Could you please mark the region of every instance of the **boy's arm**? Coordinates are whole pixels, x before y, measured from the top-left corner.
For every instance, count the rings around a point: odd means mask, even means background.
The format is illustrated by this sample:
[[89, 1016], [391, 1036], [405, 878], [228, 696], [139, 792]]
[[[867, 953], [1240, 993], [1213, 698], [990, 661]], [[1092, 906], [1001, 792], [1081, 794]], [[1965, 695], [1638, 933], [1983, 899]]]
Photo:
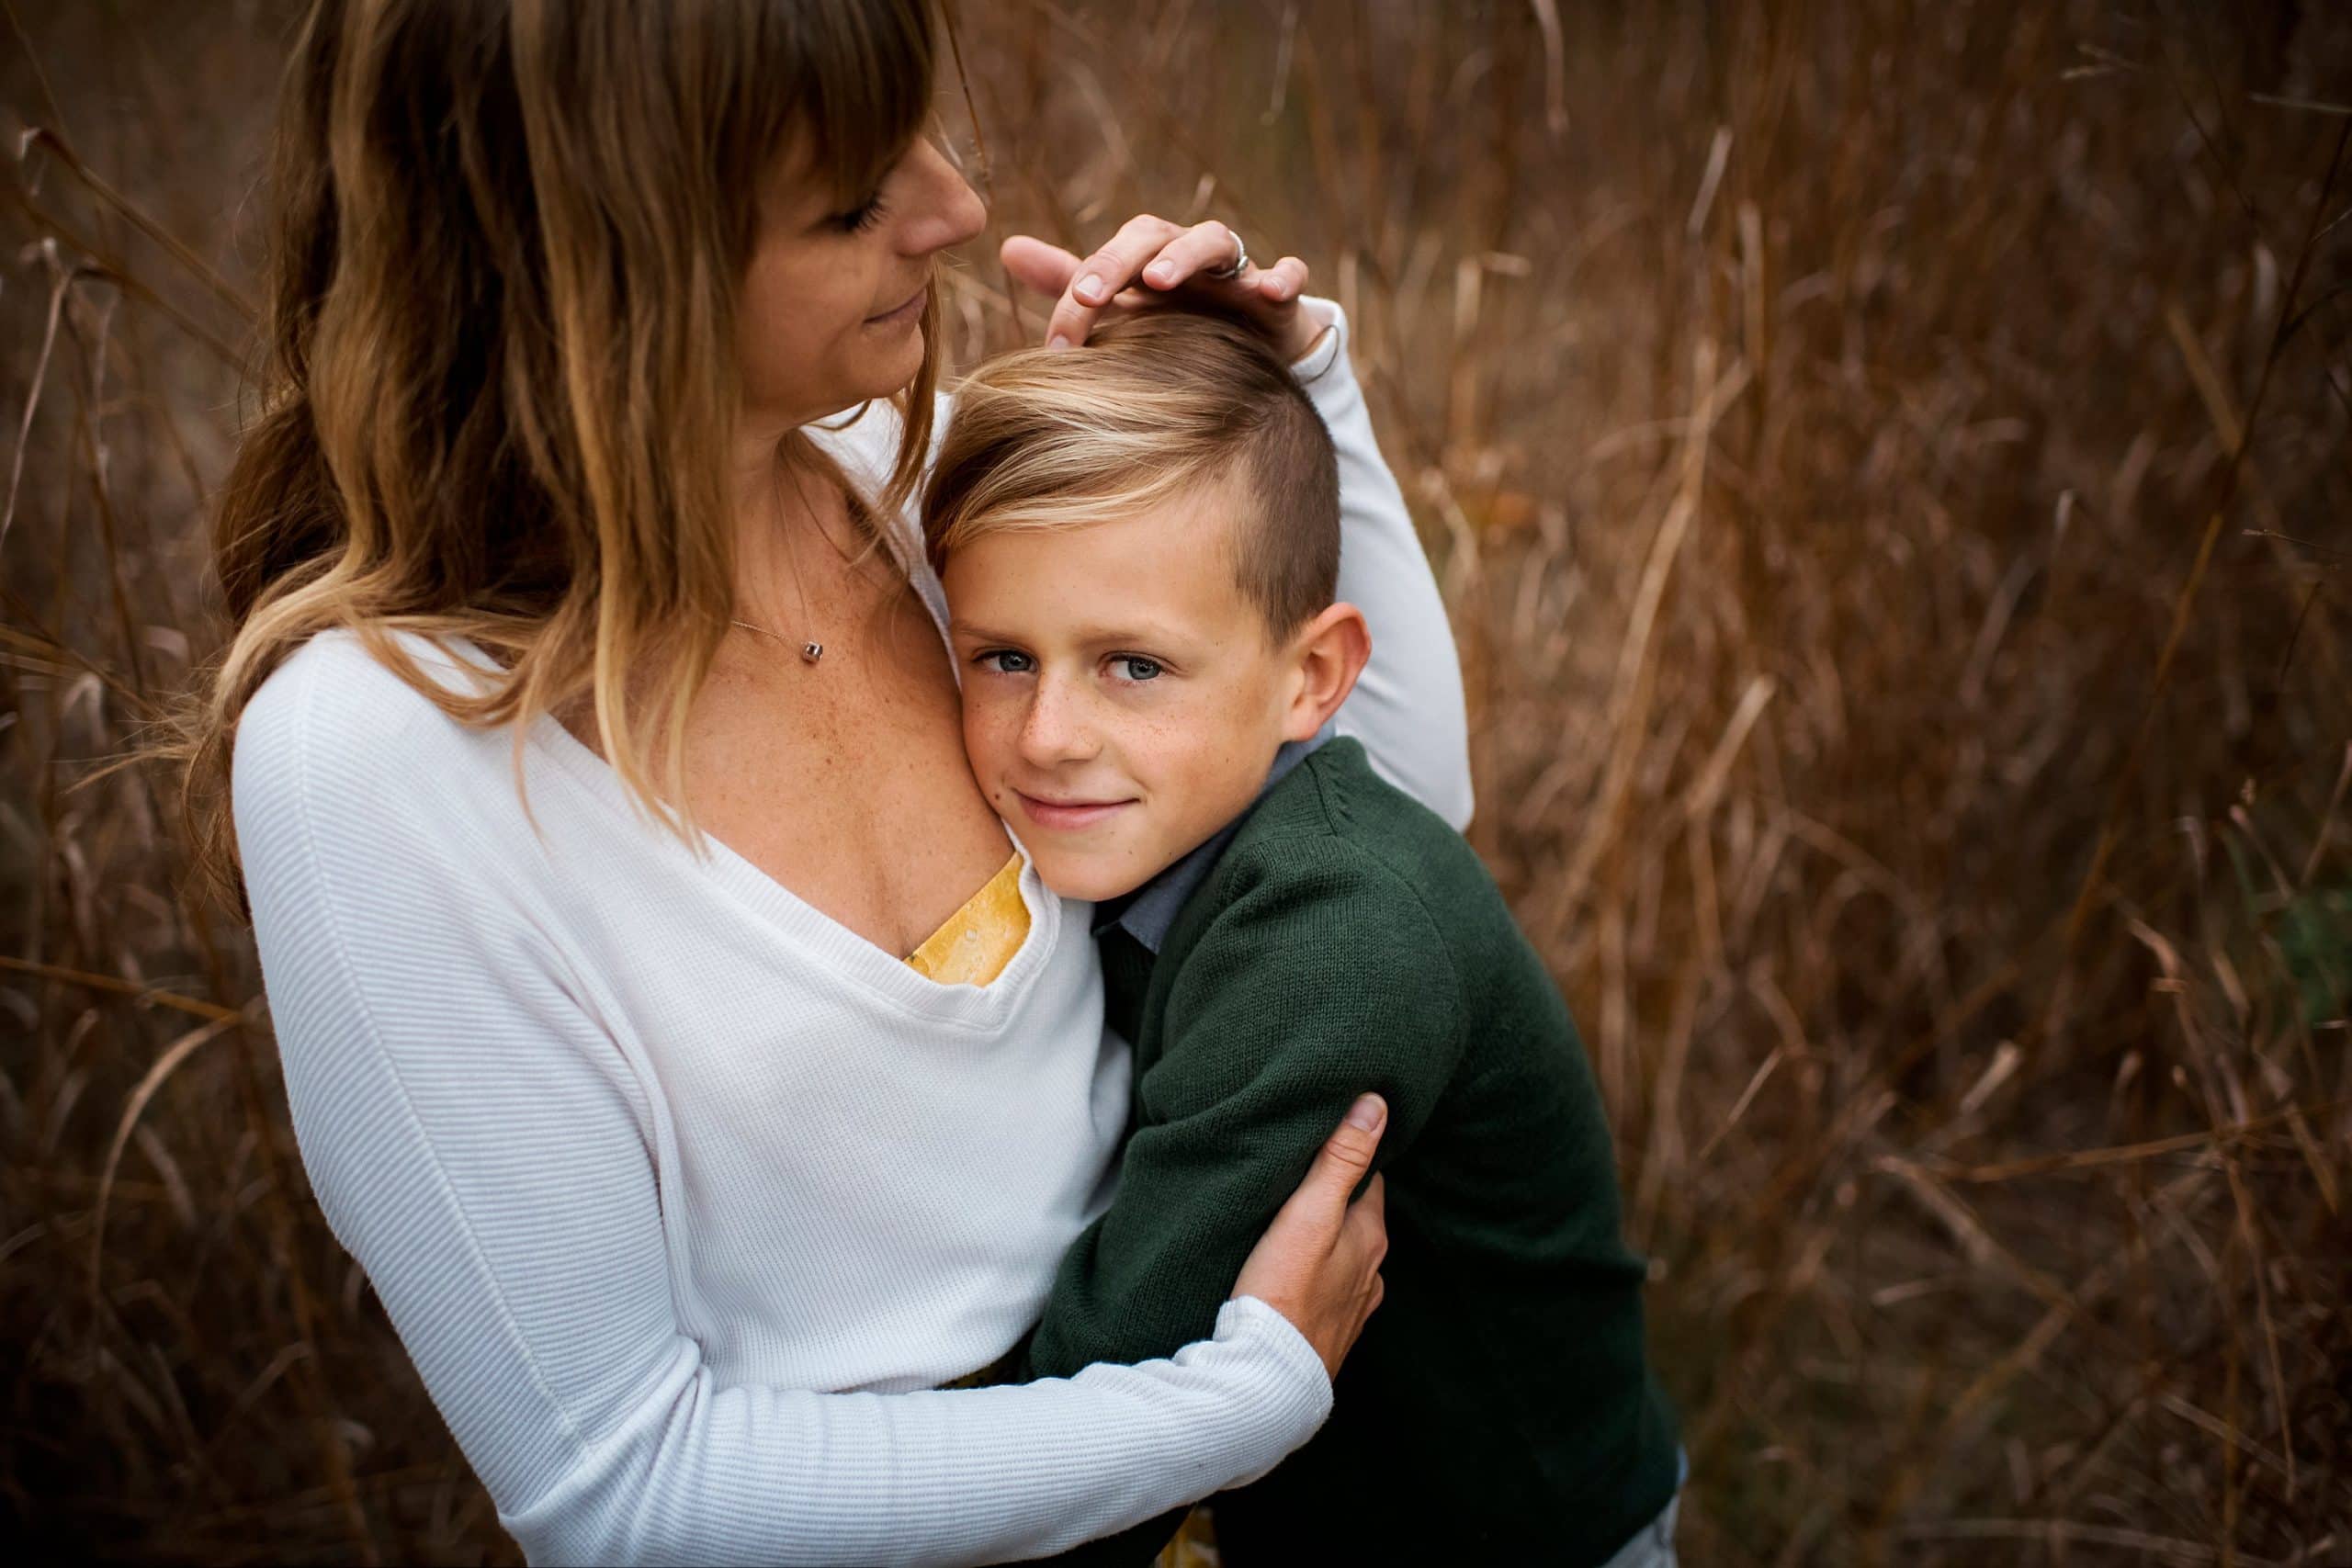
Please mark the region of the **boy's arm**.
[[[1113, 1204], [1069, 1247], [1027, 1353], [1023, 1379], [1072, 1375], [1090, 1364], [1153, 1359], [1198, 1337], [1197, 1325], [1213, 1320], [1246, 1258], [1354, 1098], [1369, 1089], [1388, 1100], [1389, 1122], [1374, 1168], [1411, 1145], [1459, 1057], [1461, 1012], [1453, 961], [1417, 897], [1388, 871], [1336, 840], [1301, 845], [1317, 863], [1305, 874], [1295, 861], [1242, 893], [1185, 956], [1165, 1010], [1160, 1054], [1137, 1082], [1138, 1111]], [[1183, 1509], [1115, 1535], [1086, 1542], [1053, 1560], [1065, 1568], [1142, 1568], [1182, 1524]], [[1226, 864], [1216, 874], [1249, 881], [1252, 868]]]
[[1284, 844], [1282, 868], [1219, 867], [1247, 886], [1184, 957], [1164, 1015], [1161, 1051], [1137, 1082], [1138, 1111], [1114, 1203], [1067, 1252], [1028, 1356], [1034, 1376], [1068, 1376], [1094, 1362], [1152, 1359], [1198, 1337], [1228, 1294], [1242, 1263], [1353, 1100], [1365, 1090], [1383, 1094], [1391, 1111], [1379, 1164], [1412, 1145], [1459, 1057], [1462, 1012], [1455, 969], [1442, 935], [1409, 886], [1368, 856], [1340, 840], [1318, 839]]

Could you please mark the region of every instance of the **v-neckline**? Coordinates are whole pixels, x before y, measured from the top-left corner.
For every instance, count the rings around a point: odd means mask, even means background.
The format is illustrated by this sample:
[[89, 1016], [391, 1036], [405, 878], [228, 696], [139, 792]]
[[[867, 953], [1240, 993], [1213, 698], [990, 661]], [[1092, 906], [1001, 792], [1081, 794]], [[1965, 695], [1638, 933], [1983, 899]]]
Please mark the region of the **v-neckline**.
[[[548, 713], [534, 720], [530, 735], [540, 750], [640, 831], [648, 828], [673, 840], [680, 853], [769, 924], [803, 942], [847, 979], [926, 1019], [986, 1028], [1018, 1002], [1058, 939], [1064, 900], [1046, 888], [1026, 850], [1008, 825], [998, 819], [1012, 852], [1023, 863], [1018, 886], [1031, 922], [1022, 945], [986, 987], [933, 981], [877, 943], [798, 896], [765, 870], [706, 829], [699, 834], [708, 852], [706, 857], [648, 818], [609, 763]], [[902, 577], [915, 592], [940, 638], [951, 674], [960, 694], [961, 676], [950, 637], [943, 587], [905, 536], [903, 520], [867, 502], [866, 507]], [[817, 443], [835, 462], [847, 484], [871, 479], [860, 454], [837, 433], [817, 426]]]
[[[1013, 856], [1021, 856], [1021, 903], [1028, 905], [1029, 934], [989, 985], [944, 985], [800, 896], [708, 829], [700, 830], [709, 856], [700, 856], [662, 825], [654, 824], [609, 763], [549, 712], [542, 712], [528, 729], [532, 743], [634, 829], [656, 831], [723, 890], [865, 988], [925, 1018], [987, 1028], [1017, 1002], [1061, 936], [1062, 899], [1047, 889], [1025, 847], [1001, 818], [996, 823]], [[929, 563], [906, 537], [906, 522], [866, 500], [865, 505], [901, 575], [913, 591], [948, 657], [948, 675], [961, 692], [965, 675], [955, 661], [955, 643], [948, 636], [948, 595]], [[811, 436], [842, 471], [842, 483], [874, 482], [863, 453], [840, 431], [811, 424]], [[453, 639], [467, 658], [487, 664], [487, 656], [465, 639]]]
[[532, 723], [531, 743], [635, 829], [661, 835], [690, 866], [771, 927], [806, 948], [842, 976], [905, 1009], [934, 1021], [989, 1027], [1024, 993], [1059, 937], [1063, 901], [1045, 887], [1032, 860], [1007, 829], [1010, 852], [1022, 859], [1019, 888], [1031, 922], [1023, 942], [1000, 973], [985, 987], [933, 981], [886, 948], [801, 897], [778, 879], [706, 829], [700, 835], [707, 852], [700, 854], [663, 826], [650, 822], [611, 766], [548, 714]]

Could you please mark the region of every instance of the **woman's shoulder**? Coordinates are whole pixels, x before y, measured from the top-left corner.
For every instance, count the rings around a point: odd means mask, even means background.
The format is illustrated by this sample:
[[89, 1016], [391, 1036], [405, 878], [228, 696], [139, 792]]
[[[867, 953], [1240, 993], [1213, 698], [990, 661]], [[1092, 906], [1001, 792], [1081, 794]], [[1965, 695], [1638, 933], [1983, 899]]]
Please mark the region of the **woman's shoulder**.
[[[379, 659], [354, 632], [321, 632], [287, 657], [264, 682], [240, 716], [233, 748], [232, 793], [239, 836], [274, 818], [362, 813], [387, 829], [404, 812], [426, 808], [444, 814], [476, 784], [511, 785], [511, 735], [464, 727], [429, 695]], [[464, 656], [423, 637], [392, 634], [423, 677], [453, 692], [464, 691], [469, 667]]]
[[[908, 433], [905, 420], [897, 405], [886, 399], [874, 400], [808, 424], [804, 430], [821, 452], [832, 458], [863, 497], [871, 502], [886, 491], [899, 457]], [[899, 554], [910, 560], [922, 557], [921, 521], [910, 506], [884, 520], [899, 536]], [[953, 407], [949, 394], [934, 393], [923, 467], [926, 472], [935, 459]]]
[[[286, 657], [255, 692], [240, 720], [236, 745], [241, 755], [249, 742], [265, 746], [320, 739], [350, 743], [368, 751], [392, 746], [447, 745], [471, 734], [428, 694], [382, 660], [356, 631], [333, 629], [315, 635]], [[469, 653], [408, 632], [387, 633], [387, 645], [405, 656], [423, 678], [454, 695], [468, 693], [485, 668]]]
[[[811, 423], [804, 429], [810, 438], [859, 480], [869, 494], [877, 492], [888, 480], [899, 458], [907, 428], [899, 409], [889, 399], [876, 399]], [[953, 405], [949, 393], [934, 392], [925, 467], [935, 455]]]
[[[849, 482], [870, 502], [887, 490], [906, 437], [906, 423], [898, 408], [887, 400], [876, 400], [804, 427], [818, 447], [839, 465]], [[912, 503], [879, 518], [890, 536], [890, 549], [943, 629], [945, 625], [945, 600], [925, 551], [921, 517]], [[926, 471], [936, 457], [953, 406], [949, 394], [934, 393], [924, 466]]]

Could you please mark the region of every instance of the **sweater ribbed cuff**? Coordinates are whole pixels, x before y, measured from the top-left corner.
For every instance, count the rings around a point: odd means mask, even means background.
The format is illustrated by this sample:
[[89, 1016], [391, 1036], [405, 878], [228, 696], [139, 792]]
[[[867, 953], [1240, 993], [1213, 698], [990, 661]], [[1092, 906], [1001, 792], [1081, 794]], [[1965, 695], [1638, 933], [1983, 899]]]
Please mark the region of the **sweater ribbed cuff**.
[[1346, 348], [1349, 330], [1344, 311], [1336, 301], [1317, 297], [1303, 297], [1299, 302], [1302, 309], [1318, 310], [1328, 317], [1329, 325], [1306, 354], [1289, 365], [1292, 375], [1311, 391], [1321, 392], [1320, 383], [1336, 371], [1343, 378], [1351, 378]]
[[1269, 1376], [1252, 1393], [1252, 1416], [1262, 1421], [1267, 1437], [1280, 1446], [1267, 1452], [1264, 1465], [1228, 1483], [1236, 1487], [1258, 1479], [1311, 1438], [1329, 1414], [1333, 1404], [1332, 1382], [1316, 1348], [1286, 1317], [1260, 1298], [1246, 1296], [1226, 1301], [1216, 1317], [1214, 1341], [1248, 1355], [1263, 1357]]

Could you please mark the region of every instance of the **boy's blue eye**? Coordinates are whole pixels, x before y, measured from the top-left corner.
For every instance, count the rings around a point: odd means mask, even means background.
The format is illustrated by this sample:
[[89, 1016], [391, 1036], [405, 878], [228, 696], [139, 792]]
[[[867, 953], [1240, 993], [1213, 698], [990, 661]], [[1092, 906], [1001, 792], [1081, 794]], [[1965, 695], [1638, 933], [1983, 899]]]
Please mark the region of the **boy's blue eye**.
[[978, 654], [974, 662], [1000, 673], [1017, 674], [1032, 672], [1036, 666], [1032, 656], [1015, 650], [997, 649]]
[[1163, 667], [1153, 660], [1140, 656], [1117, 656], [1111, 661], [1115, 665], [1124, 666], [1126, 671], [1125, 679], [1134, 682], [1146, 682], [1155, 679], [1163, 672]]

